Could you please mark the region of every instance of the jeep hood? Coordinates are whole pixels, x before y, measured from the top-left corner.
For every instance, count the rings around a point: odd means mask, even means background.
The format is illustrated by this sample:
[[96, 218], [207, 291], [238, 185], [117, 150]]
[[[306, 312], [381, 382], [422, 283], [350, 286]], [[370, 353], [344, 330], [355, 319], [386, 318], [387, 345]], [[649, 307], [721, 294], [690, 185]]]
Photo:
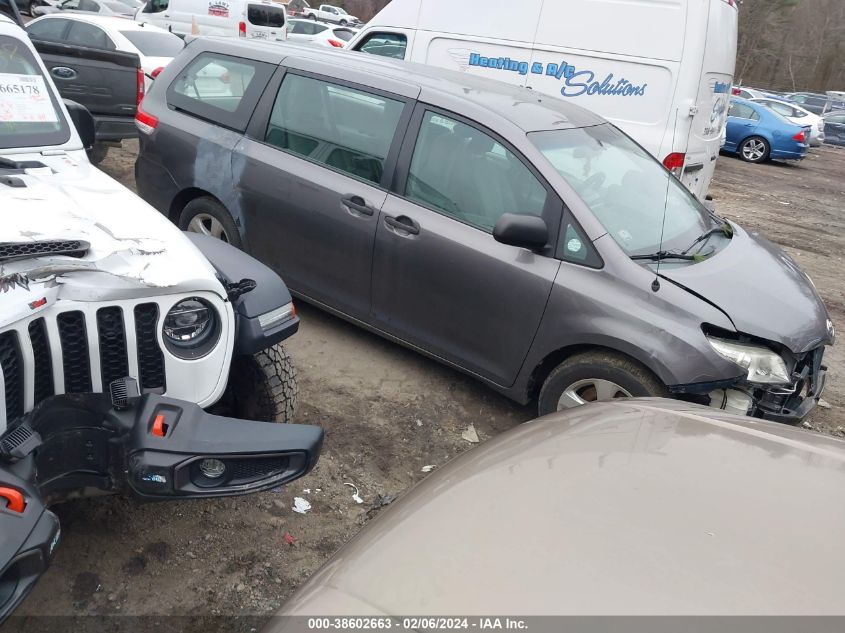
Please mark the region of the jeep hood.
[[733, 223], [734, 235], [729, 245], [713, 257], [698, 264], [667, 268], [661, 267], [660, 275], [708, 301], [723, 311], [732, 321], [737, 331], [780, 343], [795, 353], [801, 353], [832, 342], [832, 336], [828, 329], [828, 313], [814, 286], [790, 256], [760, 235], [747, 232]]
[[39, 155], [15, 156], [15, 161], [32, 160], [44, 165], [8, 175], [0, 183], [0, 242], [32, 242], [58, 240], [82, 240], [90, 244], [88, 252], [81, 258], [58, 256], [0, 261], [0, 289], [55, 278], [62, 284], [87, 288], [88, 293], [128, 290], [134, 293], [160, 294], [163, 288], [175, 293], [185, 289], [223, 292], [213, 268], [194, 245], [166, 218], [124, 187], [84, 160], [77, 160], [70, 154], [48, 156]]

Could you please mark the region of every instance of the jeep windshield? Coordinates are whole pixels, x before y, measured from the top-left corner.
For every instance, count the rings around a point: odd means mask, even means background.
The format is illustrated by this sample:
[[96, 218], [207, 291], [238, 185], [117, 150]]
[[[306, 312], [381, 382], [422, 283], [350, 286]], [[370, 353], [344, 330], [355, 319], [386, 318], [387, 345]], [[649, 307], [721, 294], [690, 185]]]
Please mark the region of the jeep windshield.
[[70, 130], [56, 99], [31, 51], [23, 42], [9, 36], [0, 35], [0, 149], [61, 145], [70, 139]]
[[731, 229], [719, 230], [725, 223], [709, 213], [683, 185], [642, 148], [610, 123], [590, 127], [529, 133], [529, 139], [576, 192], [612, 237], [630, 257], [645, 261], [663, 259], [690, 263], [713, 254], [727, 243]]

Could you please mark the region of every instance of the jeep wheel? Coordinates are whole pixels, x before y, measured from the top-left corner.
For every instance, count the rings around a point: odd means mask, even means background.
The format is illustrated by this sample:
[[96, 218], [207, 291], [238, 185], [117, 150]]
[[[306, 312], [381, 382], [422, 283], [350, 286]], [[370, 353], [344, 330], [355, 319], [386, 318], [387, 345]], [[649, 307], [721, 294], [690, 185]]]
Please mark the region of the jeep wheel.
[[94, 165], [99, 165], [106, 158], [109, 151], [109, 146], [101, 143], [96, 143], [92, 148], [86, 151], [89, 161]]
[[292, 421], [298, 397], [298, 386], [296, 378], [296, 371], [290, 356], [282, 345], [278, 344], [253, 356], [237, 357], [231, 365], [229, 382], [222, 398], [212, 409], [213, 413], [247, 420], [286, 423]]
[[241, 249], [242, 245], [240, 234], [231, 215], [225, 207], [216, 200], [210, 197], [200, 197], [189, 202], [184, 208], [179, 218], [178, 227], [184, 231], [199, 233], [212, 236]]
[[615, 353], [594, 351], [575, 355], [564, 361], [548, 376], [541, 389], [538, 402], [539, 415], [544, 415], [595, 401], [607, 401], [619, 398], [656, 396], [665, 397], [669, 395], [667, 388], [652, 372], [632, 359]]

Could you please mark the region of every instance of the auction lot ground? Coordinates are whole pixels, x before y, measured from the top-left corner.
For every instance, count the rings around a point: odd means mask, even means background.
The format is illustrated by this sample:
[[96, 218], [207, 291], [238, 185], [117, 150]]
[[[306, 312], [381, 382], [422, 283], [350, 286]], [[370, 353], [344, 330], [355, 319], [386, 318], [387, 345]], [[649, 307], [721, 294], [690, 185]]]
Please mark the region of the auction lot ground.
[[[118, 498], [69, 503], [55, 509], [62, 520], [64, 540], [52, 567], [20, 610], [19, 615], [191, 615], [182, 624], [188, 631], [233, 631], [232, 623], [209, 618], [218, 615], [269, 615], [334, 552], [378, 512], [378, 507], [425, 476], [420, 470], [427, 465], [440, 465], [472, 446], [460, 436], [470, 422], [475, 425], [482, 442], [533, 417], [533, 408], [517, 406], [466, 377], [310, 307], [301, 304], [302, 328], [288, 344], [300, 371], [301, 394], [297, 421], [321, 425], [327, 433], [322, 459], [313, 473], [284, 490], [236, 500], [187, 502], [162, 505], [140, 505]], [[769, 237], [787, 250], [811, 276], [824, 299], [839, 332], [845, 332], [845, 151], [827, 147], [815, 151], [801, 164], [750, 165], [731, 157], [721, 157], [712, 191], [720, 213]], [[841, 343], [826, 355], [830, 378], [825, 398], [831, 408], [819, 408], [810, 420], [815, 430], [845, 436], [845, 349]], [[113, 150], [103, 165], [104, 170], [134, 189], [133, 166], [137, 143], [126, 143], [123, 150]], [[314, 508], [304, 516], [291, 511], [294, 495], [308, 499]], [[10, 627], [41, 632], [47, 622], [12, 620]], [[502, 512], [531, 512], [512, 499], [502, 499]], [[74, 630], [107, 630], [103, 622], [93, 618]], [[345, 483], [356, 485], [365, 503], [358, 505], [352, 498], [353, 488]], [[527, 535], [502, 534], [503, 548], [509, 539]], [[454, 535], [455, 540], [472, 539], [472, 533]], [[297, 540], [294, 546], [285, 541], [286, 532]]]

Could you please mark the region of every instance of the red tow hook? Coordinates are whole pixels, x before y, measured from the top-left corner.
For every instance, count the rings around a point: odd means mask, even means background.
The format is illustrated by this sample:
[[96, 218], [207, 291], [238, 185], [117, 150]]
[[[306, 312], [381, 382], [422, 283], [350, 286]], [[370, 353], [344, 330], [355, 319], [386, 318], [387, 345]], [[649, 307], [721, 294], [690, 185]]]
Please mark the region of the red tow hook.
[[17, 513], [23, 513], [26, 505], [22, 493], [12, 488], [0, 487], [0, 499], [5, 499], [7, 503], [6, 509]]

